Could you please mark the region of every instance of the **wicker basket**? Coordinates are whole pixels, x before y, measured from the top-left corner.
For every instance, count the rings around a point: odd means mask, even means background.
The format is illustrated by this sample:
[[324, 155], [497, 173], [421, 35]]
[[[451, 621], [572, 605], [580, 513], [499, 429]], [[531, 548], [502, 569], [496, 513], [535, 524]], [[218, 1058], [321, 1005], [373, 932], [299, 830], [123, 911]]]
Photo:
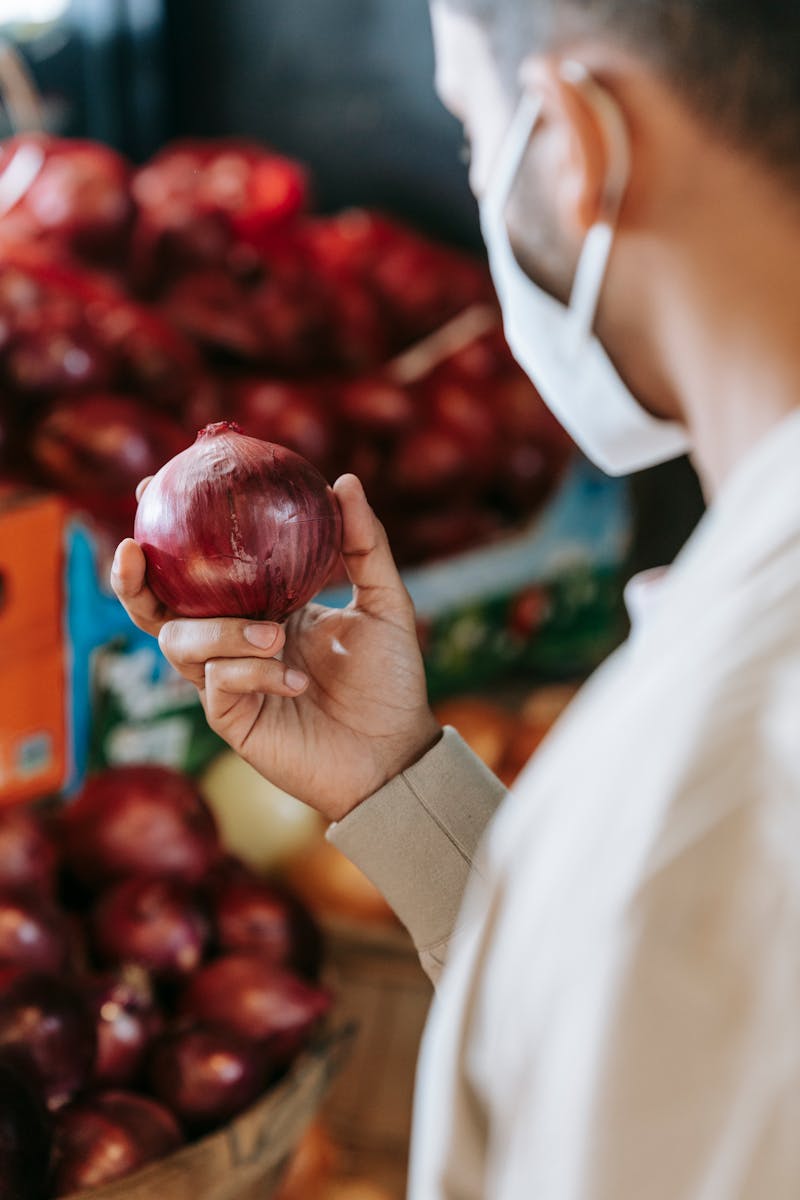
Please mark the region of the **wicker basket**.
[[117, 1182], [71, 1196], [68, 1200], [267, 1200], [274, 1195], [290, 1155], [319, 1108], [331, 1081], [340, 1068], [352, 1042], [353, 1027], [337, 1020], [337, 1025], [308, 1049], [285, 1078], [265, 1096], [226, 1127]]
[[432, 997], [432, 987], [420, 964], [409, 935], [398, 926], [325, 920], [331, 965], [337, 976], [342, 1015], [357, 1027], [349, 1059], [331, 1089], [322, 1115], [345, 1152], [346, 1169], [382, 1184], [398, 1200], [405, 1196], [405, 1190], [416, 1062], [419, 1046]]

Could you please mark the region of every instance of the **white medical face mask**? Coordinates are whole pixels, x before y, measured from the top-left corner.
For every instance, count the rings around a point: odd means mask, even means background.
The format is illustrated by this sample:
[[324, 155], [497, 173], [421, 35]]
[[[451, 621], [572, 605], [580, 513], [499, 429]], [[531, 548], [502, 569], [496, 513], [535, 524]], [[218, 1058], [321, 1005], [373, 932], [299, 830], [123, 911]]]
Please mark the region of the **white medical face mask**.
[[587, 232], [568, 307], [553, 297], [529, 279], [513, 253], [504, 215], [519, 169], [542, 108], [542, 101], [526, 97], [522, 100], [495, 165], [495, 174], [481, 205], [481, 222], [491, 270], [503, 313], [505, 333], [513, 355], [535, 385], [548, 406], [585, 454], [609, 475], [623, 475], [680, 456], [689, 450], [688, 431], [681, 425], [657, 419], [646, 412], [630, 392], [592, 330], [614, 234], [614, 226], [629, 174], [627, 134], [615, 104], [591, 83], [582, 67], [568, 64], [569, 77], [595, 89], [594, 102], [607, 130], [611, 162], [601, 220]]

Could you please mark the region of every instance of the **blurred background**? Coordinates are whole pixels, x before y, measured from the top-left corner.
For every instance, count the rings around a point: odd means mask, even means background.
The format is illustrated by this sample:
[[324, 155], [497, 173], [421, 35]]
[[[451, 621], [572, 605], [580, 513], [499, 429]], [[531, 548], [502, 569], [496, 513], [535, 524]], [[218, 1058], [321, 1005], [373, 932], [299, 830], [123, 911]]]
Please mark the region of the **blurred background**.
[[[258, 886], [287, 888], [324, 929], [338, 1020], [357, 1029], [350, 1055], [296, 1160], [282, 1200], [403, 1196], [415, 1054], [431, 994], [411, 946], [372, 886], [327, 845], [314, 815], [242, 766], [208, 731], [192, 688], [174, 676], [152, 642], [132, 628], [106, 587], [112, 548], [133, 529], [132, 485], [183, 447], [206, 421], [236, 418], [247, 432], [293, 447], [329, 476], [355, 469], [386, 526], [415, 602], [430, 688], [441, 720], [453, 724], [509, 786], [580, 684], [627, 633], [621, 588], [633, 571], [670, 562], [703, 512], [697, 480], [685, 460], [624, 481], [606, 479], [580, 458], [508, 355], [484, 258], [457, 126], [435, 98], [427, 0], [226, 0], [0, 0], [0, 475], [0, 814], [50, 813], [82, 796], [88, 775], [103, 770], [122, 806], [142, 804], [139, 763], [178, 773], [215, 813], [222, 842], [275, 920], [276, 904]], [[91, 932], [77, 974], [106, 964]], [[272, 1196], [265, 1177], [240, 1183], [230, 1196]], [[202, 953], [212, 962], [228, 947], [205, 899], [217, 937]], [[61, 884], [74, 882], [75, 864], [59, 841]], [[334, 575], [322, 598], [346, 604], [347, 590]], [[168, 1019], [172, 1002], [156, 972], [155, 987]], [[73, 1105], [98, 1085], [89, 1077], [76, 1087]]]

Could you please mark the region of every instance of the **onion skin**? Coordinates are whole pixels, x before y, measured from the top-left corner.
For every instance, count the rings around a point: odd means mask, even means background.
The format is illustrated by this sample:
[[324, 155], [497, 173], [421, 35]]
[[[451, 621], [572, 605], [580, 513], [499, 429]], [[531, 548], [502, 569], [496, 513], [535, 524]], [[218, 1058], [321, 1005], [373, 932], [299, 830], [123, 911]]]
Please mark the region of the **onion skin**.
[[332, 996], [327, 990], [315, 986], [251, 953], [229, 953], [204, 966], [189, 979], [179, 1005], [180, 1014], [193, 1022], [227, 1029], [262, 1047], [277, 1068], [288, 1065], [302, 1049], [331, 1006]]
[[87, 1003], [96, 1021], [97, 1048], [92, 1081], [96, 1087], [126, 1087], [136, 1082], [141, 1072], [151, 1043], [162, 1031], [164, 1022], [162, 1014], [156, 1006], [153, 990], [148, 973], [137, 965], [128, 962], [118, 973], [88, 979], [84, 985]]
[[90, 919], [91, 941], [97, 957], [106, 964], [121, 965], [127, 962], [139, 964], [160, 979], [173, 980], [192, 974], [201, 964], [210, 935], [209, 926], [191, 890], [185, 885], [174, 881], [142, 877], [129, 878], [103, 894], [92, 911]]
[[156, 765], [143, 764], [110, 768], [89, 777], [78, 797], [61, 814], [60, 829], [64, 859], [77, 880], [92, 889], [131, 876], [150, 876], [179, 880], [191, 885], [200, 883], [222, 855], [214, 817], [190, 778], [174, 770]]
[[48, 1109], [55, 1111], [72, 1099], [89, 1081], [96, 1051], [94, 1023], [84, 998], [77, 985], [55, 975], [37, 974], [16, 978], [0, 997], [0, 1048], [13, 1056], [28, 1076], [40, 1084]]
[[153, 473], [168, 459], [185, 447], [187, 439], [181, 427], [170, 418], [132, 398], [109, 393], [68, 398], [56, 402], [35, 427], [31, 438], [30, 453], [45, 482], [76, 499], [101, 519], [111, 513], [130, 520], [135, 513], [135, 487], [142, 478]]
[[32, 973], [57, 973], [67, 968], [70, 956], [69, 929], [61, 912], [46, 900], [32, 896], [0, 895], [0, 967], [20, 967]]
[[287, 968], [311, 980], [318, 978], [323, 958], [323, 941], [320, 929], [306, 908], [289, 893], [269, 883], [254, 877], [228, 880], [221, 885], [210, 900], [219, 946], [226, 951], [256, 954], [277, 966]]
[[54, 1194], [59, 1197], [81, 1192], [109, 1183], [169, 1154], [182, 1144], [183, 1138], [174, 1116], [156, 1100], [123, 1091], [105, 1091], [71, 1106], [58, 1115], [56, 1127]]
[[289, 449], [246, 436], [225, 421], [202, 429], [195, 444], [175, 457], [160, 470], [144, 493], [137, 512], [134, 535], [147, 559], [147, 582], [158, 599], [178, 616], [189, 618], [221, 616], [280, 621], [307, 603], [323, 586], [340, 556], [342, 534], [341, 515], [335, 495], [315, 467]]
[[179, 1117], [185, 1129], [194, 1134], [206, 1132], [226, 1122], [254, 1102], [263, 1091], [268, 1080], [268, 1060], [251, 1041], [232, 1031], [212, 1026], [197, 1026], [168, 1032], [154, 1045], [149, 1062], [149, 1080], [154, 1095]]
[[34, 892], [41, 895], [52, 896], [55, 890], [57, 867], [57, 853], [55, 845], [41, 821], [27, 810], [17, 808], [0, 811], [0, 891]]

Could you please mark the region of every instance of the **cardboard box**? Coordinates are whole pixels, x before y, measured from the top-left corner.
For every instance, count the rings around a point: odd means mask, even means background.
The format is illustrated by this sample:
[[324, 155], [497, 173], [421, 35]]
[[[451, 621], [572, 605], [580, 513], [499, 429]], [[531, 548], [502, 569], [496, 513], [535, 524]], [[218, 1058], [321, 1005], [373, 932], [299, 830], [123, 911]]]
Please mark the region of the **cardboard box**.
[[[627, 481], [607, 477], [578, 456], [550, 501], [531, 523], [485, 546], [403, 572], [403, 578], [415, 603], [430, 695], [435, 700], [458, 691], [475, 689], [517, 671], [538, 680], [581, 678], [588, 674], [621, 642], [627, 628], [622, 596], [622, 573], [632, 539], [633, 517]], [[320, 598], [323, 603], [344, 607], [351, 594], [346, 587], [327, 590]]]
[[88, 525], [74, 520], [68, 530], [66, 565], [66, 618], [70, 648], [69, 695], [74, 768], [67, 785], [70, 792], [80, 786], [87, 770], [133, 762], [153, 762], [194, 773], [200, 772], [224, 745], [208, 727], [195, 687], [173, 670], [160, 651], [156, 640], [135, 627], [111, 591], [108, 579], [108, 567]]
[[62, 620], [65, 508], [57, 498], [6, 489], [0, 496], [0, 805], [32, 799], [60, 790], [69, 771], [68, 720], [65, 642]]

